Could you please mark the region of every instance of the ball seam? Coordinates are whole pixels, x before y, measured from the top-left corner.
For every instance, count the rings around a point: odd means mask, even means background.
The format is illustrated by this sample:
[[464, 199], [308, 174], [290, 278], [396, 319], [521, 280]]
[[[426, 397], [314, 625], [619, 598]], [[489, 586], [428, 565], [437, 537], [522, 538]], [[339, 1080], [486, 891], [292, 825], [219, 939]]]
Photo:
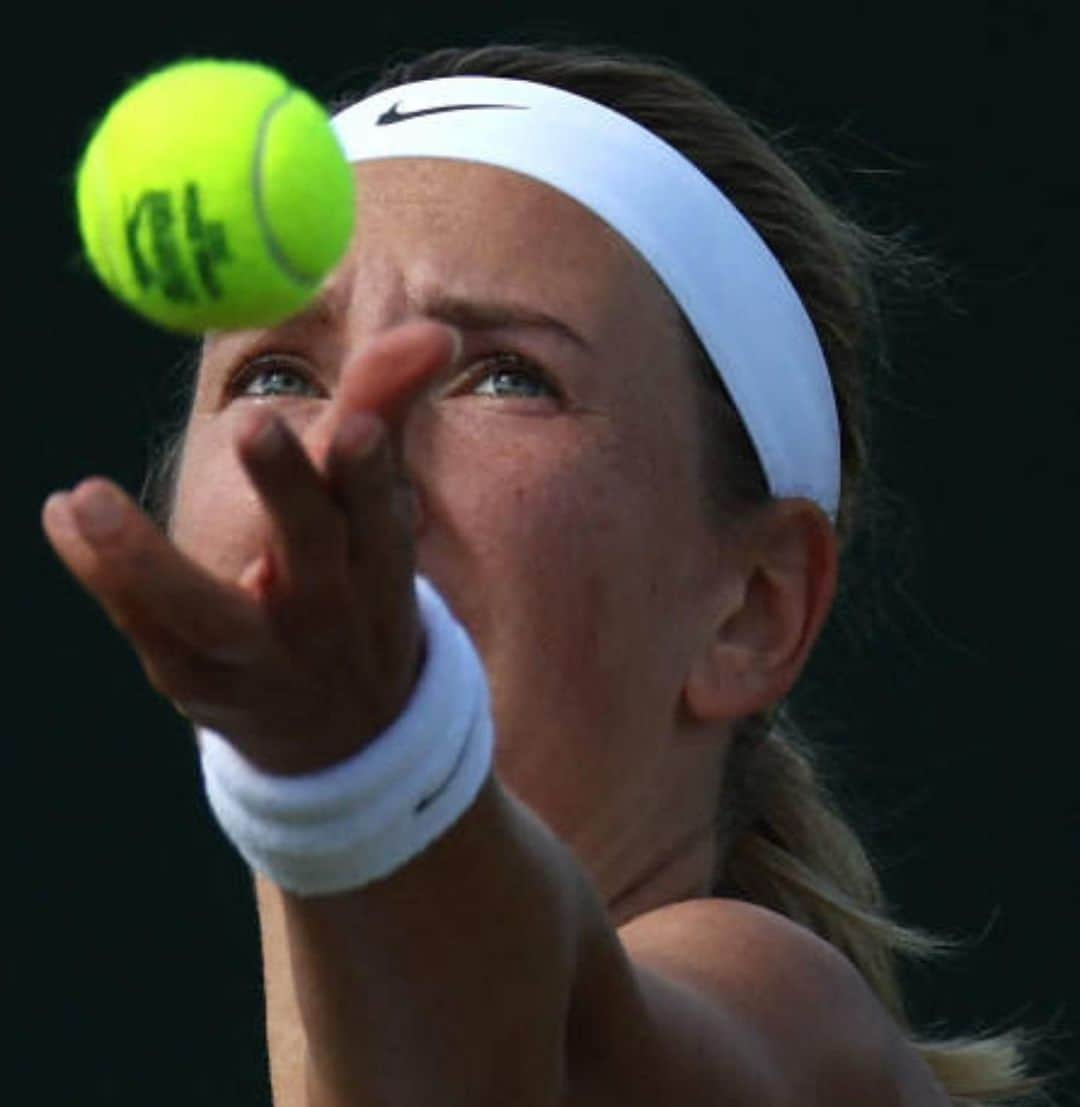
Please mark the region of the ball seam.
[[318, 283], [319, 277], [299, 269], [290, 259], [274, 235], [273, 228], [265, 206], [263, 176], [264, 154], [274, 116], [280, 111], [294, 94], [294, 90], [287, 89], [267, 107], [260, 120], [253, 161], [253, 191], [255, 214], [267, 248], [272, 260], [287, 277], [305, 288], [313, 287]]

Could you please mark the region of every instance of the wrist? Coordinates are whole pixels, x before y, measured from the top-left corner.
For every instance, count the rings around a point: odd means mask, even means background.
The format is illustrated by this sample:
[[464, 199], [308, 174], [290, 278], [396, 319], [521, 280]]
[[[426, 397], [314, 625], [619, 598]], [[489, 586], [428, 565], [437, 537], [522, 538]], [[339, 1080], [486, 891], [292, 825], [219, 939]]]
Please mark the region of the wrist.
[[197, 730], [204, 781], [210, 806], [224, 832], [252, 868], [299, 895], [328, 894], [358, 887], [391, 874], [443, 834], [474, 801], [493, 764], [493, 730], [486, 679], [481, 662], [467, 635], [429, 583], [417, 577], [417, 597], [426, 639], [424, 666], [401, 715], [359, 753], [326, 768], [297, 776], [274, 775], [257, 768], [219, 734], [203, 729]]

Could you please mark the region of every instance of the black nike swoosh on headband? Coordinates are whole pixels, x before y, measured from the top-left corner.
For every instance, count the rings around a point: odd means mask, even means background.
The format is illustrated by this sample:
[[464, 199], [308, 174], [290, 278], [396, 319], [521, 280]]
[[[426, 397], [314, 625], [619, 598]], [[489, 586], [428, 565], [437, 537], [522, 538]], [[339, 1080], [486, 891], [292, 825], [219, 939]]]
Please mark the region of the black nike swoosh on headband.
[[487, 109], [524, 110], [524, 105], [490, 104], [465, 104], [438, 106], [405, 112], [399, 111], [399, 101], [379, 116], [376, 121], [377, 126], [389, 125], [406, 121], [423, 116], [446, 112]]

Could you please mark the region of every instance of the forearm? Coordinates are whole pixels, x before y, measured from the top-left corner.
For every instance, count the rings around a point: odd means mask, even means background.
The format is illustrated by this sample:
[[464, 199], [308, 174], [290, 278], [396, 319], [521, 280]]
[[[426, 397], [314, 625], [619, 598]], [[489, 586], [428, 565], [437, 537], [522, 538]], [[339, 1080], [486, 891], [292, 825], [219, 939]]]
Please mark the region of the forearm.
[[269, 1044], [276, 1107], [329, 1107], [427, 1104], [555, 1104], [562, 1095], [567, 1065], [566, 1040], [570, 1003], [582, 949], [606, 929], [613, 948], [619, 946], [599, 901], [571, 852], [492, 776], [463, 818], [430, 848], [383, 881], [344, 894], [302, 898], [259, 880], [259, 909], [263, 932]]

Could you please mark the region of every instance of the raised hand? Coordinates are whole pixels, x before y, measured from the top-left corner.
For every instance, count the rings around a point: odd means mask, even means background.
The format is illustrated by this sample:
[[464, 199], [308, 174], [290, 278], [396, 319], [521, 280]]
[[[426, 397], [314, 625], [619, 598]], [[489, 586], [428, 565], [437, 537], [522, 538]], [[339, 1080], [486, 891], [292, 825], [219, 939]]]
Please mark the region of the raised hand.
[[237, 424], [234, 439], [236, 454], [267, 515], [267, 543], [234, 582], [224, 581], [177, 548], [115, 484], [96, 476], [47, 499], [42, 522], [55, 551], [133, 645], [152, 684], [194, 722], [221, 732], [264, 771], [288, 774], [311, 771], [355, 753], [397, 715], [409, 694], [422, 658], [422, 641], [413, 588], [412, 527], [402, 504], [393, 441], [426, 383], [455, 357], [457, 336], [449, 327], [417, 321], [381, 334], [345, 368], [319, 423], [303, 441], [274, 413], [254, 406]]

